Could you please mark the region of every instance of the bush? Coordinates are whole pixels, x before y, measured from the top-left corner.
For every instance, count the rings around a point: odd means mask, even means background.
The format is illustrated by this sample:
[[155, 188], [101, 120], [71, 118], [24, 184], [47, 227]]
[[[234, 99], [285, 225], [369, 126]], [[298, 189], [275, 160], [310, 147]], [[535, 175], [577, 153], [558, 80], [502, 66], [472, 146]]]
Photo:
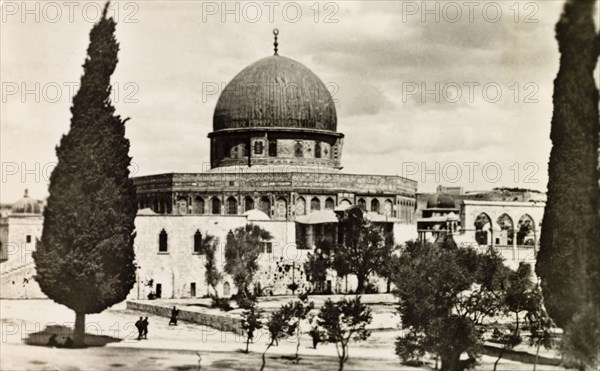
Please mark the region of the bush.
[[228, 298], [221, 298], [214, 296], [212, 298], [212, 308], [217, 308], [224, 311], [229, 311], [233, 309], [230, 303], [230, 299]]

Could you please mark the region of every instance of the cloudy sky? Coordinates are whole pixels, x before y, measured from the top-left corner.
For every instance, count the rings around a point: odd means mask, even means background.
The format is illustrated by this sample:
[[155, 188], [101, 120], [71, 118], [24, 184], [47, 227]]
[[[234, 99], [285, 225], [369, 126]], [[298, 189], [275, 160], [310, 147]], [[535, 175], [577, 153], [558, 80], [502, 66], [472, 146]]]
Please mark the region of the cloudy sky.
[[[552, 108], [552, 83], [558, 69], [558, 53], [553, 27], [560, 14], [563, 1], [434, 2], [426, 1], [252, 2], [144, 1], [120, 1], [112, 3], [109, 13], [118, 21], [117, 34], [121, 47], [117, 69], [113, 77], [117, 113], [132, 119], [126, 124], [136, 175], [170, 172], [201, 172], [209, 160], [209, 134], [219, 89], [248, 64], [272, 54], [272, 28], [279, 28], [280, 54], [295, 59], [313, 70], [330, 88], [337, 102], [338, 130], [346, 134], [342, 161], [344, 172], [403, 175], [419, 181], [419, 191], [433, 191], [438, 184], [462, 186], [471, 191], [503, 186], [513, 186], [545, 190], [547, 181], [547, 161], [550, 149], [549, 133]], [[55, 160], [55, 147], [69, 127], [71, 93], [80, 77], [90, 30], [102, 3], [36, 2], [3, 2], [0, 40], [2, 93], [1, 122], [2, 202], [14, 202], [27, 187], [35, 198], [47, 196], [47, 180]]]

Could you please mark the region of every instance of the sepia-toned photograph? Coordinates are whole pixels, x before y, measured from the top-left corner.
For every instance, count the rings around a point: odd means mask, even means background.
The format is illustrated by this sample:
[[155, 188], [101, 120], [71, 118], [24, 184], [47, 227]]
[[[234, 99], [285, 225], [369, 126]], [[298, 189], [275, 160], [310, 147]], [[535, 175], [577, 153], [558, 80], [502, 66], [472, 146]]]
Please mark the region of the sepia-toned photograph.
[[248, 371], [433, 371], [599, 371], [600, 367], [600, 4], [599, 0], [264, 0], [0, 0], [0, 371], [196, 371], [203, 370]]

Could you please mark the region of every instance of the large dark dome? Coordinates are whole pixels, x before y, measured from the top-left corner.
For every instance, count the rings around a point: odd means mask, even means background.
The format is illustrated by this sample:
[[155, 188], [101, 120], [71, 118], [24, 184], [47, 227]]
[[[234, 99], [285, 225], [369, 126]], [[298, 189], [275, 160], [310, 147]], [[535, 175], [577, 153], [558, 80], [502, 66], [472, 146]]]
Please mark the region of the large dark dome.
[[214, 131], [229, 129], [252, 128], [291, 128], [336, 131], [337, 123], [336, 111], [332, 97], [326, 86], [312, 71], [300, 63], [285, 57], [275, 55], [260, 60], [243, 69], [224, 89], [219, 99], [214, 113], [213, 124]]

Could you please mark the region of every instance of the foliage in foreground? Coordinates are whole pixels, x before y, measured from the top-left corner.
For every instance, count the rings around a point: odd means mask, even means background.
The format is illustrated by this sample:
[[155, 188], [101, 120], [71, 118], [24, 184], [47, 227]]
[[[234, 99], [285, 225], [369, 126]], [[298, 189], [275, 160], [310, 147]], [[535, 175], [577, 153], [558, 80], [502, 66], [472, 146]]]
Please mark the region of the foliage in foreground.
[[[450, 235], [440, 244], [409, 244], [398, 260], [397, 273], [394, 280], [400, 301], [399, 310], [406, 335], [397, 339], [396, 353], [406, 361], [416, 361], [427, 352], [440, 357], [442, 362], [441, 369], [448, 371], [464, 370], [468, 366], [473, 363], [481, 348], [484, 334], [483, 321], [487, 318], [502, 314], [509, 310], [507, 306], [507, 292], [511, 275], [516, 274], [503, 265], [501, 257], [492, 250], [482, 255], [471, 249], [458, 248]], [[460, 361], [460, 355], [466, 352], [470, 355], [470, 361]], [[517, 287], [515, 286], [514, 311], [523, 303], [517, 303]], [[521, 282], [517, 277], [512, 277], [514, 286]], [[529, 285], [523, 290], [529, 293]], [[526, 270], [522, 275], [528, 275]]]
[[349, 357], [349, 344], [351, 340], [360, 341], [365, 340], [370, 336], [370, 332], [365, 328], [372, 320], [371, 310], [366, 305], [361, 302], [361, 297], [357, 296], [351, 300], [345, 298], [338, 302], [334, 302], [328, 299], [320, 310], [317, 319], [318, 324], [324, 331], [324, 336], [322, 341], [335, 344], [336, 349], [339, 361], [339, 371], [342, 371], [345, 363]]

